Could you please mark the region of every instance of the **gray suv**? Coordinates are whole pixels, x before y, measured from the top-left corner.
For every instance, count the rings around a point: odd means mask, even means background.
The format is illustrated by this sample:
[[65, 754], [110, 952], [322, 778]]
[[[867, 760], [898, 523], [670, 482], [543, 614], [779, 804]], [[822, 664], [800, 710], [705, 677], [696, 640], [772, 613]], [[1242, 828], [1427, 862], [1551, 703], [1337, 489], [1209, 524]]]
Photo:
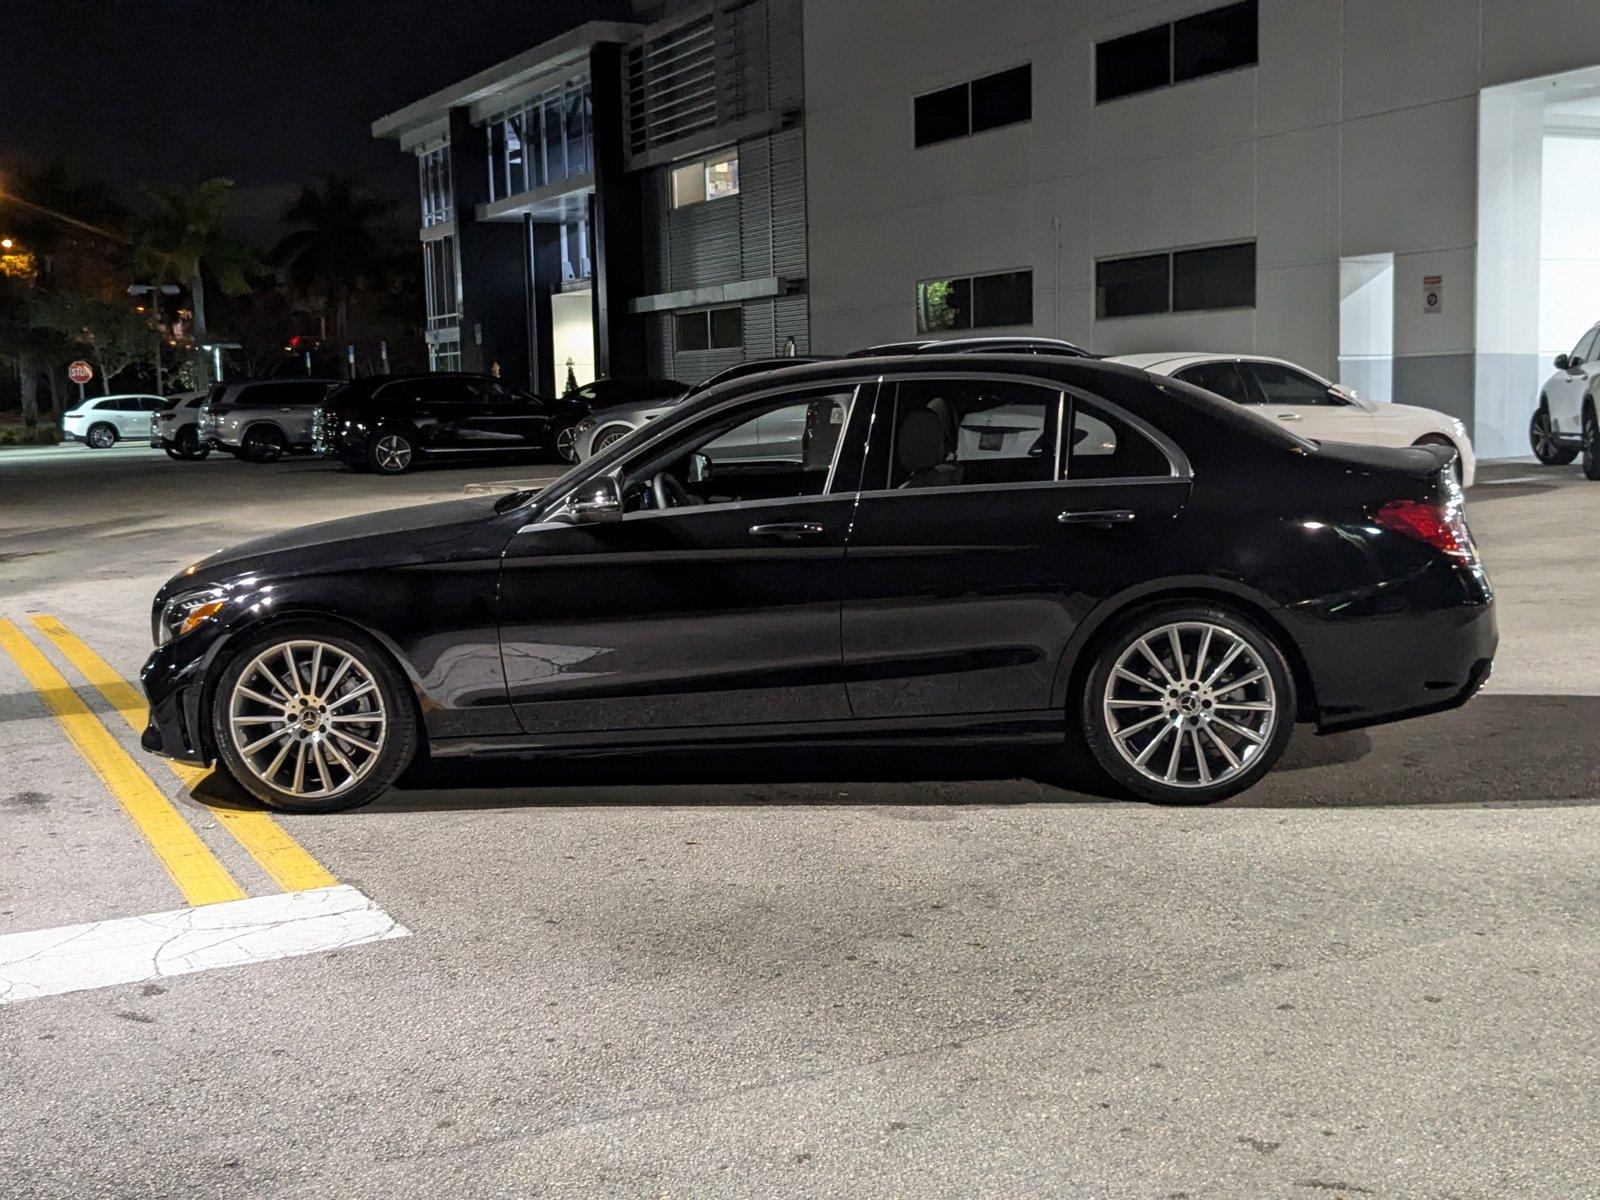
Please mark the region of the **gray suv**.
[[322, 379], [286, 379], [215, 384], [200, 410], [198, 424], [200, 444], [219, 447], [240, 459], [253, 462], [272, 462], [289, 453], [308, 452], [312, 449], [311, 423], [314, 413], [338, 381]]

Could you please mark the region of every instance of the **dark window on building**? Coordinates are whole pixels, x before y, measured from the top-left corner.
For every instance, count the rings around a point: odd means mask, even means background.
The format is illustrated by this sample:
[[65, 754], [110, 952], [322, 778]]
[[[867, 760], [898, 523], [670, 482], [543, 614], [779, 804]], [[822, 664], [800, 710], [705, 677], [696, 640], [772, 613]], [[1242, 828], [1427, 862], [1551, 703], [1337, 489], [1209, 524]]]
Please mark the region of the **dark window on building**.
[[1258, 59], [1257, 0], [1233, 4], [1096, 44], [1096, 102], [1102, 102], [1257, 63]]
[[971, 85], [971, 128], [974, 133], [1031, 120], [1031, 63], [973, 81]]
[[1254, 64], [1258, 61], [1257, 34], [1257, 5], [1255, 0], [1239, 3], [1180, 20], [1173, 24], [1173, 81], [1178, 82]]
[[1032, 112], [1031, 95], [1031, 63], [1023, 65], [914, 98], [914, 145], [919, 147], [1030, 120]]
[[1171, 51], [1170, 46], [1171, 26], [1163, 25], [1096, 44], [1096, 101], [1101, 102], [1165, 86], [1170, 83]]
[[737, 348], [742, 347], [742, 311], [738, 306], [681, 313], [676, 315], [674, 341], [677, 352]]
[[1102, 261], [1096, 265], [1096, 298], [1097, 318], [1107, 318], [1168, 312], [1170, 293], [1170, 255], [1160, 254]]
[[914, 102], [915, 146], [919, 147], [967, 135], [970, 131], [968, 84], [962, 84], [915, 98]]
[[917, 331], [922, 333], [1031, 324], [1033, 295], [1031, 269], [967, 277], [921, 281], [916, 285]]
[[1255, 306], [1255, 243], [1246, 243], [1175, 252], [1172, 267], [1172, 311], [1187, 311]]
[[1031, 325], [1033, 320], [1033, 288], [1031, 271], [1016, 271], [974, 277], [972, 284], [973, 327], [991, 327]]
[[1096, 308], [1099, 319], [1196, 310], [1247, 307], [1255, 305], [1255, 244], [1243, 243], [1101, 261], [1096, 266]]

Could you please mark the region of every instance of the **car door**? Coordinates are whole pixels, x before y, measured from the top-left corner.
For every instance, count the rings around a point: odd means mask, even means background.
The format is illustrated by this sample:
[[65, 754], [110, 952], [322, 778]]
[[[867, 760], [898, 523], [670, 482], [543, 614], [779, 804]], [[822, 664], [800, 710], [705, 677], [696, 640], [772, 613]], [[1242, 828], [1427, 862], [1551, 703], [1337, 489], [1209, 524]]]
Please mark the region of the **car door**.
[[453, 423], [453, 444], [461, 448], [479, 451], [525, 451], [539, 449], [546, 443], [549, 414], [542, 402], [530, 395], [517, 392], [496, 380], [464, 380], [459, 410]]
[[881, 389], [845, 564], [841, 628], [847, 688], [853, 714], [862, 719], [930, 718], [968, 714], [1047, 713], [1055, 677], [1077, 623], [1100, 599], [1118, 590], [1160, 542], [1189, 491], [1187, 464], [1158, 434], [1109, 404], [1049, 382], [1002, 377], [928, 375], [902, 379]]
[[[730, 401], [656, 437], [640, 437], [638, 448], [601, 481], [622, 499], [617, 519], [585, 524], [562, 523], [557, 495], [510, 541], [503, 561], [500, 628], [507, 683], [518, 718], [529, 733], [623, 732], [633, 730], [790, 725], [846, 719], [850, 711], [840, 671], [840, 578], [857, 474], [836, 458], [823, 470], [790, 463], [786, 471], [711, 461], [705, 450], [720, 437], [750, 438], [761, 416], [781, 405], [832, 397], [854, 423], [871, 415], [871, 385], [853, 382], [798, 394]], [[656, 504], [657, 477], [671, 480], [672, 494], [691, 502], [665, 508]]]
[[160, 403], [156, 398], [143, 396], [130, 396], [121, 398], [117, 403], [116, 423], [121, 437], [128, 438], [147, 439], [149, 435], [151, 414]]
[[1301, 436], [1319, 440], [1372, 444], [1375, 434], [1371, 415], [1365, 406], [1335, 392], [1328, 383], [1286, 364], [1273, 361], [1243, 359], [1239, 367], [1253, 388], [1259, 412]]
[[1569, 355], [1565, 369], [1558, 369], [1547, 383], [1544, 390], [1551, 415], [1559, 432], [1573, 434], [1581, 433], [1581, 415], [1583, 402], [1590, 381], [1600, 369], [1597, 353], [1600, 348], [1600, 325], [1588, 330], [1579, 340]]

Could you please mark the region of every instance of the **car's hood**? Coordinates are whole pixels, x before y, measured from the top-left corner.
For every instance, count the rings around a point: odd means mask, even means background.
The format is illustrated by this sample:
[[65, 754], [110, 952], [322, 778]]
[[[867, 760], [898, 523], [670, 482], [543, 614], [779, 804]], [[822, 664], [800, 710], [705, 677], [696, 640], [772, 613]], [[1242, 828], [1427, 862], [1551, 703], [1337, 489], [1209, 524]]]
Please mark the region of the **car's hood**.
[[1383, 419], [1411, 421], [1444, 431], [1452, 428], [1455, 418], [1439, 410], [1422, 406], [1397, 403], [1372, 403], [1366, 407], [1376, 418]]
[[275, 576], [313, 574], [335, 569], [388, 567], [410, 562], [433, 561], [486, 552], [504, 541], [496, 506], [499, 496], [485, 496], [398, 508], [309, 525], [247, 541], [212, 554], [192, 565], [161, 589], [164, 597], [184, 588], [238, 579], [250, 575]]

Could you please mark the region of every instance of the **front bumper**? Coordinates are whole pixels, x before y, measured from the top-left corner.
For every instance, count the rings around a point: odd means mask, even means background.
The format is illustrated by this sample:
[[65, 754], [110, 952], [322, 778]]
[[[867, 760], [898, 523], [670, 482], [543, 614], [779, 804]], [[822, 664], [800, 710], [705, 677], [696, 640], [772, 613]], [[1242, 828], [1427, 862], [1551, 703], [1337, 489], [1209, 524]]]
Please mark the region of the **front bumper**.
[[210, 665], [221, 647], [222, 638], [196, 632], [173, 639], [154, 650], [141, 670], [140, 681], [149, 702], [149, 721], [140, 738], [143, 750], [188, 763], [207, 765], [215, 758], [204, 716], [205, 685]]

